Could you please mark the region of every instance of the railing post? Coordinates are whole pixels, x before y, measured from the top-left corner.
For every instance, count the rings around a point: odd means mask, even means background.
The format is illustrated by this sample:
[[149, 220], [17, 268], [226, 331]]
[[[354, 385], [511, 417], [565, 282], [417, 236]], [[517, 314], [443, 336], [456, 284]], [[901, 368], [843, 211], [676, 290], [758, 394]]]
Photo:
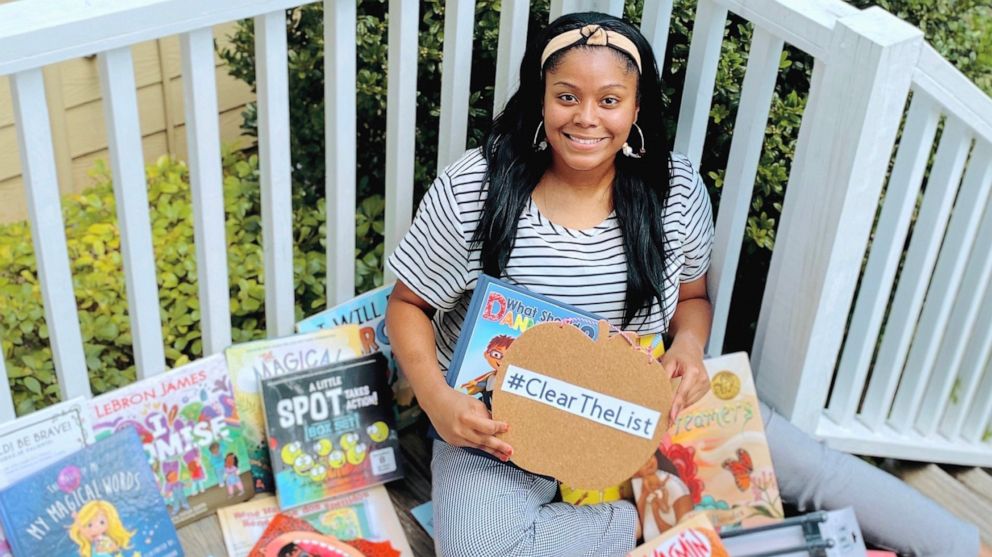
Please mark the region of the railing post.
[[788, 186], [754, 345], [754, 359], [758, 390], [761, 397], [805, 431], [813, 432], [822, 413], [861, 264], [912, 77], [923, 42], [922, 32], [879, 8], [872, 8], [837, 20], [827, 58], [812, 86]]

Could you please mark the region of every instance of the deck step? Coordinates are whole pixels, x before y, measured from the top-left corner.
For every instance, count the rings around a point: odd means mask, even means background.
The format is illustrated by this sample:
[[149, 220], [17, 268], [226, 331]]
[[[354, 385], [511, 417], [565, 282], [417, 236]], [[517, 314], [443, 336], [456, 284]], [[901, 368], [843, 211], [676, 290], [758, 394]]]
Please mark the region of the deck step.
[[951, 472], [957, 480], [965, 485], [992, 505], [992, 474], [981, 468], [962, 468]]
[[[992, 545], [992, 500], [976, 493], [977, 489], [959, 480], [959, 476], [969, 472], [963, 472], [956, 477], [935, 464], [925, 465], [904, 463], [897, 468], [897, 474], [906, 482], [943, 506], [956, 516], [978, 526], [983, 544]], [[973, 473], [968, 476], [973, 482], [984, 484], [992, 479], [982, 469], [974, 468], [986, 477]]]

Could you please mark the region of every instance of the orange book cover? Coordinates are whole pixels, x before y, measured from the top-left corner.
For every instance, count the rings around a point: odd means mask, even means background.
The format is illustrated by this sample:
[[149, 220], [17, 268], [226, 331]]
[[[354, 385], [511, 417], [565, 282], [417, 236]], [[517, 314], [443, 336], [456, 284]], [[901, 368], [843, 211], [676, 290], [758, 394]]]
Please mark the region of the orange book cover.
[[679, 523], [662, 534], [649, 540], [629, 553], [627, 557], [730, 557], [713, 525], [704, 513], [695, 513], [686, 517]]

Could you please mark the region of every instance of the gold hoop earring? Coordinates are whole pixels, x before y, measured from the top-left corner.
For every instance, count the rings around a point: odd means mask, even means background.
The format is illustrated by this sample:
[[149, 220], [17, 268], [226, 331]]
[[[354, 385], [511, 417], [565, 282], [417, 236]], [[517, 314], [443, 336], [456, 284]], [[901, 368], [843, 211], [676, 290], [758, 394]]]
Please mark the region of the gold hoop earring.
[[543, 126], [543, 118], [539, 123], [534, 135], [532, 142], [532, 146], [533, 150], [538, 152], [546, 150], [548, 146], [546, 139], [542, 139], [539, 143], [538, 139], [540, 135], [541, 130]]
[[640, 138], [640, 148], [635, 152], [633, 148], [626, 141], [621, 148], [622, 155], [632, 158], [641, 158], [646, 152], [644, 136], [642, 131], [635, 121], [631, 126], [637, 131]]

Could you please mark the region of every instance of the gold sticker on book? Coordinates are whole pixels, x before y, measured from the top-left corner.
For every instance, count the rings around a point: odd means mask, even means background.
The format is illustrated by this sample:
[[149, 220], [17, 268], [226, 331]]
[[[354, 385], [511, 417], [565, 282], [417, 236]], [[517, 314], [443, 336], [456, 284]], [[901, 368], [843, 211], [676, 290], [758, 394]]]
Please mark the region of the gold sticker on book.
[[741, 383], [737, 375], [729, 371], [720, 371], [711, 379], [711, 385], [714, 395], [722, 400], [729, 400], [735, 397], [740, 393]]

